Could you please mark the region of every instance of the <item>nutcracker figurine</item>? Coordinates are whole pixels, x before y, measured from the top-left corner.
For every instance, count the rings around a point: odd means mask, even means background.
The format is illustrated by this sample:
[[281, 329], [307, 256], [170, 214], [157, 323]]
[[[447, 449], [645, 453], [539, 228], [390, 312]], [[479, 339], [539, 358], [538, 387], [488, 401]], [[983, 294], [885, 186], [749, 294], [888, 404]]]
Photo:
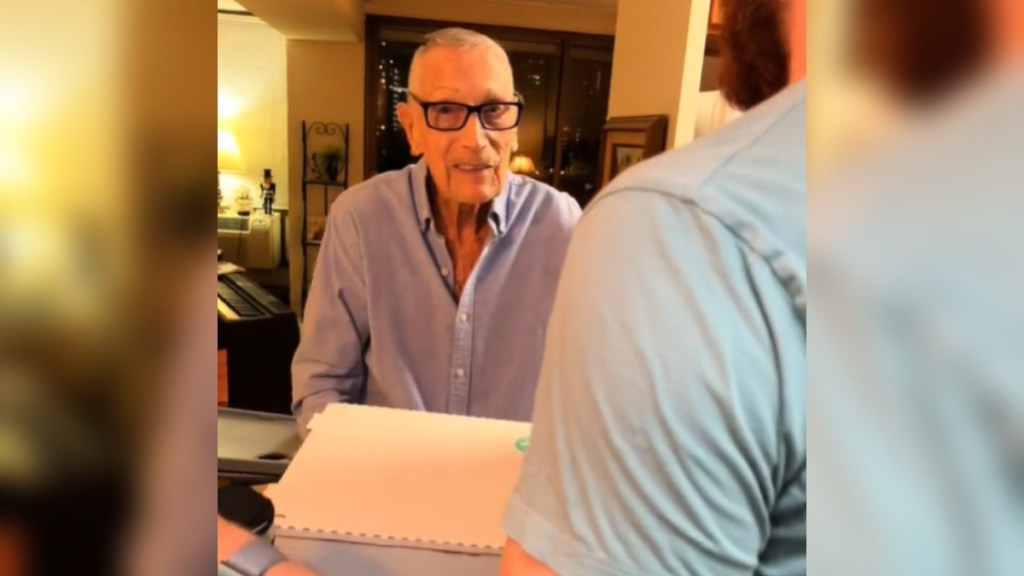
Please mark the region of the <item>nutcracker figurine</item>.
[[266, 215], [271, 215], [272, 213], [274, 200], [276, 193], [276, 185], [273, 180], [270, 168], [264, 168], [263, 180], [260, 185], [261, 193], [261, 197], [263, 201], [263, 209]]

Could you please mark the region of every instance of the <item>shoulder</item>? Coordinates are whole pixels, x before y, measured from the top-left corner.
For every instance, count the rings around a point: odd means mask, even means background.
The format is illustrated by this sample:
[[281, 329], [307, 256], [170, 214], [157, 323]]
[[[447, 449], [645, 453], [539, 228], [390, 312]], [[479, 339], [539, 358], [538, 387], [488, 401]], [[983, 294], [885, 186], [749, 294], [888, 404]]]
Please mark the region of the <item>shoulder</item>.
[[574, 197], [567, 193], [559, 190], [548, 184], [522, 175], [512, 174], [510, 178], [508, 209], [514, 213], [528, 215], [531, 221], [541, 220], [572, 228], [578, 220], [582, 211]]
[[405, 168], [381, 173], [349, 188], [340, 194], [330, 207], [330, 218], [334, 220], [348, 218], [359, 220], [366, 217], [372, 217], [379, 212], [389, 210], [401, 204], [411, 204], [412, 176], [414, 164]]
[[[806, 99], [802, 84], [792, 87], [718, 131], [685, 147], [669, 151], [626, 170], [591, 202], [584, 213], [581, 226], [594, 216], [619, 229], [642, 227], [645, 220], [660, 218], [680, 205], [722, 226], [735, 241], [770, 264], [785, 284], [793, 284], [793, 297], [801, 300], [806, 276]], [[602, 204], [629, 205], [631, 199], [646, 196], [641, 208], [632, 210], [602, 209]], [[630, 230], [633, 235], [645, 234], [645, 230]]]
[[802, 84], [789, 88], [718, 131], [680, 148], [668, 151], [628, 169], [611, 182], [595, 200], [630, 190], [644, 190], [658, 192], [669, 198], [697, 205], [713, 214], [724, 208], [724, 203], [742, 206], [752, 203], [750, 191], [755, 189], [760, 196], [769, 195], [774, 197], [793, 196], [802, 200], [806, 195], [806, 99]]

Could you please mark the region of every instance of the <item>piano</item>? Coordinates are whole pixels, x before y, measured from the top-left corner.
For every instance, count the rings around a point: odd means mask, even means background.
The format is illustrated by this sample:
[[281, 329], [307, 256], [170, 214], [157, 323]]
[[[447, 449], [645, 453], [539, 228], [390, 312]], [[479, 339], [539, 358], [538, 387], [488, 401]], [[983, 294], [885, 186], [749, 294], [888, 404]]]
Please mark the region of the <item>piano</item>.
[[283, 414], [290, 414], [291, 396], [291, 362], [299, 341], [299, 324], [296, 316], [291, 309], [243, 273], [237, 271], [218, 275], [218, 350], [226, 353], [227, 393], [227, 407], [247, 410]]

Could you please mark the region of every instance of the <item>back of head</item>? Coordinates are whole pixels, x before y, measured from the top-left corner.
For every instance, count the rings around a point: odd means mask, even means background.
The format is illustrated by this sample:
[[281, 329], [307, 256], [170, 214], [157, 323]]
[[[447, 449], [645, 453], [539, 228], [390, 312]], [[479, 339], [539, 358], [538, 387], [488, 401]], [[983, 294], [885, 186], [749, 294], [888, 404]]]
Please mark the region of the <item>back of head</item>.
[[925, 101], [940, 95], [977, 71], [985, 56], [986, 48], [985, 14], [983, 4], [974, 0], [857, 0], [854, 4], [854, 58], [857, 65], [871, 76], [876, 77], [902, 97], [912, 102]]
[[722, 64], [719, 77], [720, 88], [724, 97], [736, 108], [744, 110], [754, 107], [788, 86], [790, 73], [790, 54], [787, 39], [787, 29], [784, 22], [784, 0], [723, 0], [722, 47]]

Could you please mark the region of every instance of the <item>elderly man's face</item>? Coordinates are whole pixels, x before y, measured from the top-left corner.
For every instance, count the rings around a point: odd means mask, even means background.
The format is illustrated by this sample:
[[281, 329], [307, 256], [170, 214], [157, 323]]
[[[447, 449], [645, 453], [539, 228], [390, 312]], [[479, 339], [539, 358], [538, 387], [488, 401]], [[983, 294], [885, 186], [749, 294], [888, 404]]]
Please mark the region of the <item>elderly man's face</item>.
[[[399, 104], [398, 112], [413, 154], [423, 155], [441, 198], [465, 204], [484, 204], [500, 194], [508, 177], [511, 154], [517, 145], [517, 130], [488, 130], [483, 127], [477, 114], [470, 115], [465, 125], [459, 131], [441, 131], [429, 128], [422, 107], [414, 101]], [[475, 105], [491, 102], [515, 102], [515, 96], [512, 72], [502, 53], [494, 48], [459, 49], [437, 46], [421, 57], [410, 79], [410, 92], [422, 102], [452, 102]]]

